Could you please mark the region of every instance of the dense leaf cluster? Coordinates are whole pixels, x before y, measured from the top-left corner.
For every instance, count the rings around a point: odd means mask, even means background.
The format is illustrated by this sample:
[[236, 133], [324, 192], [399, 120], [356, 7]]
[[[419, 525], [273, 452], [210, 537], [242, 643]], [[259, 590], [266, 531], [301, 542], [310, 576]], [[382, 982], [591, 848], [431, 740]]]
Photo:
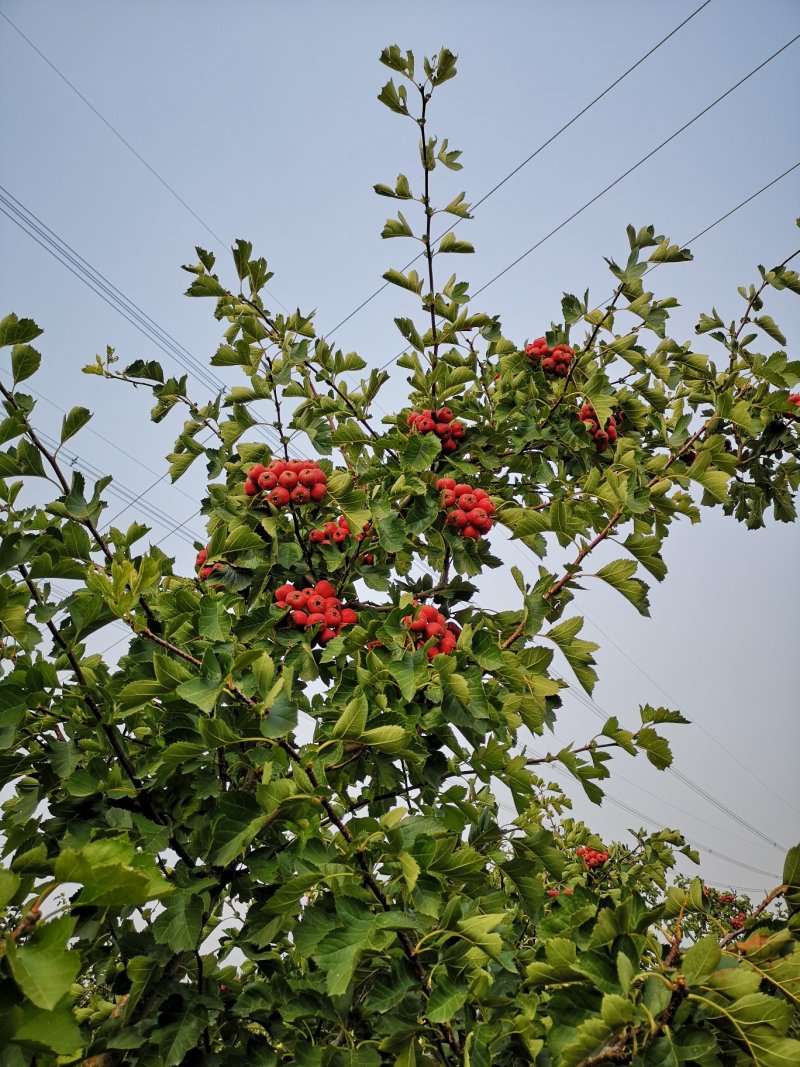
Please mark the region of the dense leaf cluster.
[[[377, 397], [388, 376], [318, 336], [310, 313], [272, 314], [263, 300], [271, 273], [245, 240], [235, 244], [231, 279], [199, 248], [188, 295], [211, 299], [225, 337], [211, 363], [238, 371], [240, 383], [202, 404], [157, 364], [139, 361], [120, 372], [112, 351], [86, 370], [152, 388], [155, 422], [179, 408], [187, 415], [169, 462], [175, 480], [202, 456], [208, 470], [202, 576], [180, 574], [137, 522], [126, 530], [101, 526], [107, 478], [91, 485], [59, 459], [61, 448], [91, 417], [83, 407], [70, 411], [54, 448], [37, 432], [35, 402], [24, 386], [39, 368], [35, 323], [10, 315], [0, 323], [0, 343], [11, 351], [0, 452], [0, 771], [8, 792], [1, 819], [0, 1064], [90, 1064], [408, 1067], [418, 1064], [585, 1066], [606, 1063], [788, 1066], [798, 1061], [800, 854], [791, 850], [781, 885], [736, 928], [719, 898], [672, 876], [676, 850], [692, 854], [677, 831], [638, 832], [629, 843], [606, 844], [570, 815], [568, 797], [545, 774], [557, 762], [598, 802], [613, 750], [668, 767], [672, 757], [662, 729], [685, 721], [677, 712], [645, 706], [634, 730], [612, 718], [587, 742], [536, 757], [524, 746], [554, 725], [567, 684], [593, 691], [595, 650], [572, 607], [575, 590], [598, 578], [648, 614], [646, 577], [664, 580], [662, 545], [674, 521], [716, 506], [756, 528], [769, 508], [780, 522], [794, 520], [800, 434], [787, 399], [800, 374], [763, 302], [769, 290], [800, 292], [800, 278], [784, 264], [741, 291], [742, 313], [728, 326], [715, 311], [697, 326], [717, 355], [669, 337], [670, 300], [643, 287], [651, 268], [691, 257], [649, 227], [629, 229], [625, 260], [610, 261], [615, 293], [602, 308], [568, 293], [543, 347], [572, 353], [555, 375], [503, 334], [499, 318], [472, 309], [466, 281], [435, 282], [441, 257], [473, 250], [451, 230], [435, 240], [436, 217], [470, 218], [464, 194], [435, 209], [429, 182], [437, 167], [459, 170], [459, 153], [428, 133], [428, 104], [435, 89], [455, 75], [455, 57], [445, 49], [415, 73], [415, 57], [392, 46], [381, 57], [394, 73], [379, 99], [419, 129], [421, 178], [417, 192], [405, 175], [375, 191], [410, 205], [423, 221], [417, 233], [403, 212], [388, 220], [382, 235], [418, 241], [424, 270], [388, 270], [385, 279], [419, 299], [422, 318], [397, 317], [410, 389], [407, 407], [376, 422]], [[314, 508], [260, 492], [253, 467], [313, 453], [327, 493]], [[513, 569], [519, 601], [505, 612], [478, 604], [475, 577], [502, 564], [497, 547], [513, 537], [542, 560], [535, 576]], [[322, 582], [349, 622], [319, 644], [316, 626], [292, 622], [286, 589], [318, 591]], [[467, 538], [447, 520], [447, 482], [486, 492], [492, 511], [485, 536]], [[449, 411], [466, 430], [455, 451], [434, 432], [415, 432], [409, 412]], [[95, 650], [112, 622], [129, 628], [130, 639], [118, 663]], [[309, 537], [327, 521], [362, 535], [349, 541]], [[589, 405], [596, 427], [615, 425], [602, 450], [581, 414]], [[443, 620], [444, 635], [411, 629], [413, 619]], [[497, 797], [510, 796], [517, 817], [504, 820]], [[614, 544], [614, 558], [599, 567], [595, 554]]]

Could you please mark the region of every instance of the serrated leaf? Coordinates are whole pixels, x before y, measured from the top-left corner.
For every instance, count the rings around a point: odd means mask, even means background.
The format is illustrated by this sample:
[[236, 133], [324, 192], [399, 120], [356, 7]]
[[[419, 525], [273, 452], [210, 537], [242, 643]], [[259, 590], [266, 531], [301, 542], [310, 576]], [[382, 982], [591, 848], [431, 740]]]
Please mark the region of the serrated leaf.
[[630, 601], [642, 615], [649, 616], [648, 587], [640, 579], [631, 577], [637, 570], [637, 562], [633, 560], [617, 560], [601, 568], [594, 576], [608, 583]]
[[403, 469], [412, 472], [419, 472], [431, 469], [435, 460], [439, 457], [441, 450], [440, 439], [434, 434], [411, 434], [401, 453], [401, 464]]
[[12, 313], [0, 320], [0, 347], [23, 344], [34, 339], [42, 334], [43, 330], [31, 319], [19, 319], [16, 314]]
[[434, 983], [425, 1010], [425, 1014], [429, 1022], [434, 1024], [448, 1022], [462, 1008], [466, 1001], [468, 993], [468, 988], [457, 984], [448, 977], [446, 973], [440, 973]]
[[362, 692], [347, 704], [343, 712], [331, 730], [331, 738], [356, 740], [361, 738], [365, 731], [368, 714], [368, 704], [366, 696]]
[[787, 340], [785, 336], [779, 328], [772, 317], [768, 315], [763, 315], [754, 318], [754, 324], [759, 327], [781, 346], [787, 345]]
[[93, 414], [85, 407], [75, 406], [64, 417], [62, 424], [61, 435], [60, 439], [62, 444], [79, 432], [81, 428], [89, 422]]
[[709, 934], [688, 949], [683, 958], [682, 970], [689, 985], [697, 985], [705, 983], [711, 976], [717, 968], [722, 957], [722, 953], [715, 935]]
[[29, 378], [38, 371], [41, 363], [41, 355], [37, 350], [26, 344], [17, 344], [12, 348], [11, 359], [11, 364], [13, 380], [15, 386]]
[[[30, 944], [18, 946], [12, 938], [6, 940], [6, 957], [14, 980], [24, 995], [38, 1007], [51, 1012], [68, 992], [80, 969], [81, 959], [79, 952], [66, 950], [68, 931], [65, 926], [63, 939], [56, 939], [45, 947], [37, 947], [35, 935]], [[71, 930], [72, 921], [67, 919]]]

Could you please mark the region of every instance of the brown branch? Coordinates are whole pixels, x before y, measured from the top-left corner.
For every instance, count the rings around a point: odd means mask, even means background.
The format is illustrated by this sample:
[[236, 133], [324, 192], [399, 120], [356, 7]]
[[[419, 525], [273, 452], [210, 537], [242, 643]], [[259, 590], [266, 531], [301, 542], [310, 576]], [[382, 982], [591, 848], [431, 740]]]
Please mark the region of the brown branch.
[[[774, 900], [786, 894], [789, 890], [790, 886], [786, 884], [774, 888], [754, 909], [748, 919], [750, 921], [758, 917], [769, 905]], [[745, 932], [743, 928], [738, 930], [732, 929], [719, 941], [720, 947], [724, 948]]]
[[[163, 826], [169, 826], [169, 822], [153, 805], [146, 793], [142, 792], [142, 784], [125, 750], [119, 732], [103, 720], [103, 714], [89, 687], [79, 661], [59, 630], [50, 619], [44, 623], [55, 643], [64, 652], [81, 689], [81, 698], [89, 709], [112, 749], [121, 769], [135, 790], [137, 801], [143, 813], [153, 821]], [[39, 606], [45, 605], [24, 564], [19, 564], [18, 569], [33, 598]], [[194, 860], [177, 840], [171, 834], [169, 843], [173, 849], [190, 868], [195, 866]]]

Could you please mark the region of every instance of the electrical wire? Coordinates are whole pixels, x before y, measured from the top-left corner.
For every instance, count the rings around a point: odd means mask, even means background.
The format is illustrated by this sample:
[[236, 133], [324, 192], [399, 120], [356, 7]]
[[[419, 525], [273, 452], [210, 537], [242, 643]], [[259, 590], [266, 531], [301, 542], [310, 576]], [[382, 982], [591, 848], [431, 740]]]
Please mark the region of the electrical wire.
[[[537, 157], [541, 152], [552, 144], [576, 122], [589, 111], [704, 9], [712, 0], [706, 0], [678, 24], [571, 118], [501, 179], [470, 207], [472, 214], [513, 177]], [[329, 339], [340, 327], [349, 321], [389, 286], [390, 282], [385, 282], [339, 322], [325, 335]], [[432, 243], [437, 245], [445, 235], [452, 231], [464, 220], [459, 218], [436, 237]], [[411, 259], [401, 270], [405, 272], [426, 254], [424, 250]]]
[[[72, 91], [157, 180], [214, 239], [221, 248], [229, 247], [220, 235], [213, 230], [210, 226], [144, 157], [72, 82], [4, 12], [0, 11], [0, 15]], [[288, 313], [289, 309], [272, 293], [267, 289], [268, 293], [282, 309]]]

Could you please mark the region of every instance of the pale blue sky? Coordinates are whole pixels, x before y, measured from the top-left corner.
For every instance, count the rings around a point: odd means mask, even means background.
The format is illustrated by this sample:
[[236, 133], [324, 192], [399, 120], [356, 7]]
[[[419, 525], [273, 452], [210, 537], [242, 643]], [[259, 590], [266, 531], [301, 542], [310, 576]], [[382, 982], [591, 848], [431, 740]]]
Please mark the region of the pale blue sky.
[[[430, 127], [463, 151], [464, 172], [434, 181], [441, 202], [463, 187], [474, 202], [700, 4], [623, 2], [375, 4], [360, 2], [116, 3], [1, 0], [0, 7], [226, 243], [244, 235], [277, 273], [270, 289], [286, 304], [317, 308], [319, 329], [328, 330], [380, 285], [381, 271], [410, 259], [409, 245], [378, 238], [389, 204], [372, 193], [372, 183], [415, 172], [415, 131], [374, 99], [388, 72], [376, 61], [381, 47], [394, 41], [421, 54], [446, 45], [459, 54], [459, 77], [436, 94]], [[670, 576], [651, 596], [653, 619], [644, 622], [625, 602], [597, 587], [578, 603], [629, 657], [588, 628], [602, 643], [597, 703], [633, 724], [638, 702], [666, 703], [662, 686], [698, 726], [674, 730], [677, 767], [775, 840], [788, 845], [798, 837], [796, 650], [798, 636], [797, 529], [783, 526], [751, 533], [714, 513], [700, 527], [678, 526], [666, 547]], [[0, 19], [0, 183], [205, 363], [220, 337], [208, 303], [182, 298], [195, 243], [214, 248], [214, 240], [4, 20]], [[651, 224], [679, 241], [687, 239], [800, 159], [798, 42], [479, 297], [476, 307], [500, 314], [507, 334], [523, 342], [558, 317], [561, 292], [590, 290], [601, 301], [610, 288], [603, 255], [625, 255], [625, 224]], [[714, 0], [687, 26], [481, 207], [463, 231], [478, 252], [458, 265], [477, 288], [800, 31], [800, 9], [790, 0], [754, 5], [735, 0]], [[79, 374], [79, 368], [111, 343], [125, 361], [161, 353], [5, 217], [0, 215], [2, 307], [39, 320], [46, 368], [33, 385], [62, 408], [83, 402], [97, 413], [91, 426], [134, 457], [85, 432], [75, 443], [78, 454], [138, 494], [159, 475], [178, 422], [149, 427], [147, 397]], [[799, 247], [800, 168], [697, 243], [695, 262], [654, 273], [655, 291], [680, 297], [673, 334], [690, 340], [698, 313], [715, 305], [727, 321], [740, 311], [736, 288]], [[703, 868], [709, 880], [757, 888], [773, 880], [740, 867], [739, 861], [779, 874], [780, 855], [676, 781], [642, 762], [618, 759], [619, 772], [657, 797], [615, 780], [609, 790], [616, 798], [714, 848]], [[411, 301], [394, 289], [381, 294], [339, 331], [337, 341], [377, 366], [401, 350], [392, 315], [411, 313]], [[145, 498], [178, 523], [196, 510], [201, 484], [196, 474], [172, 487], [162, 483]], [[557, 735], [585, 740], [599, 723], [567, 693]], [[619, 834], [634, 820], [613, 806], [592, 810], [573, 790], [577, 808], [602, 833]], [[769, 304], [795, 351], [800, 335], [800, 302], [784, 293]], [[492, 607], [513, 604], [513, 585], [491, 574], [485, 600]], [[175, 535], [164, 544], [188, 570], [194, 550]], [[62, 414], [42, 401], [37, 422], [53, 433]], [[381, 406], [401, 404], [402, 375], [398, 373]], [[762, 785], [717, 746], [709, 734], [756, 772]], [[506, 548], [506, 557], [532, 573], [535, 563]]]

